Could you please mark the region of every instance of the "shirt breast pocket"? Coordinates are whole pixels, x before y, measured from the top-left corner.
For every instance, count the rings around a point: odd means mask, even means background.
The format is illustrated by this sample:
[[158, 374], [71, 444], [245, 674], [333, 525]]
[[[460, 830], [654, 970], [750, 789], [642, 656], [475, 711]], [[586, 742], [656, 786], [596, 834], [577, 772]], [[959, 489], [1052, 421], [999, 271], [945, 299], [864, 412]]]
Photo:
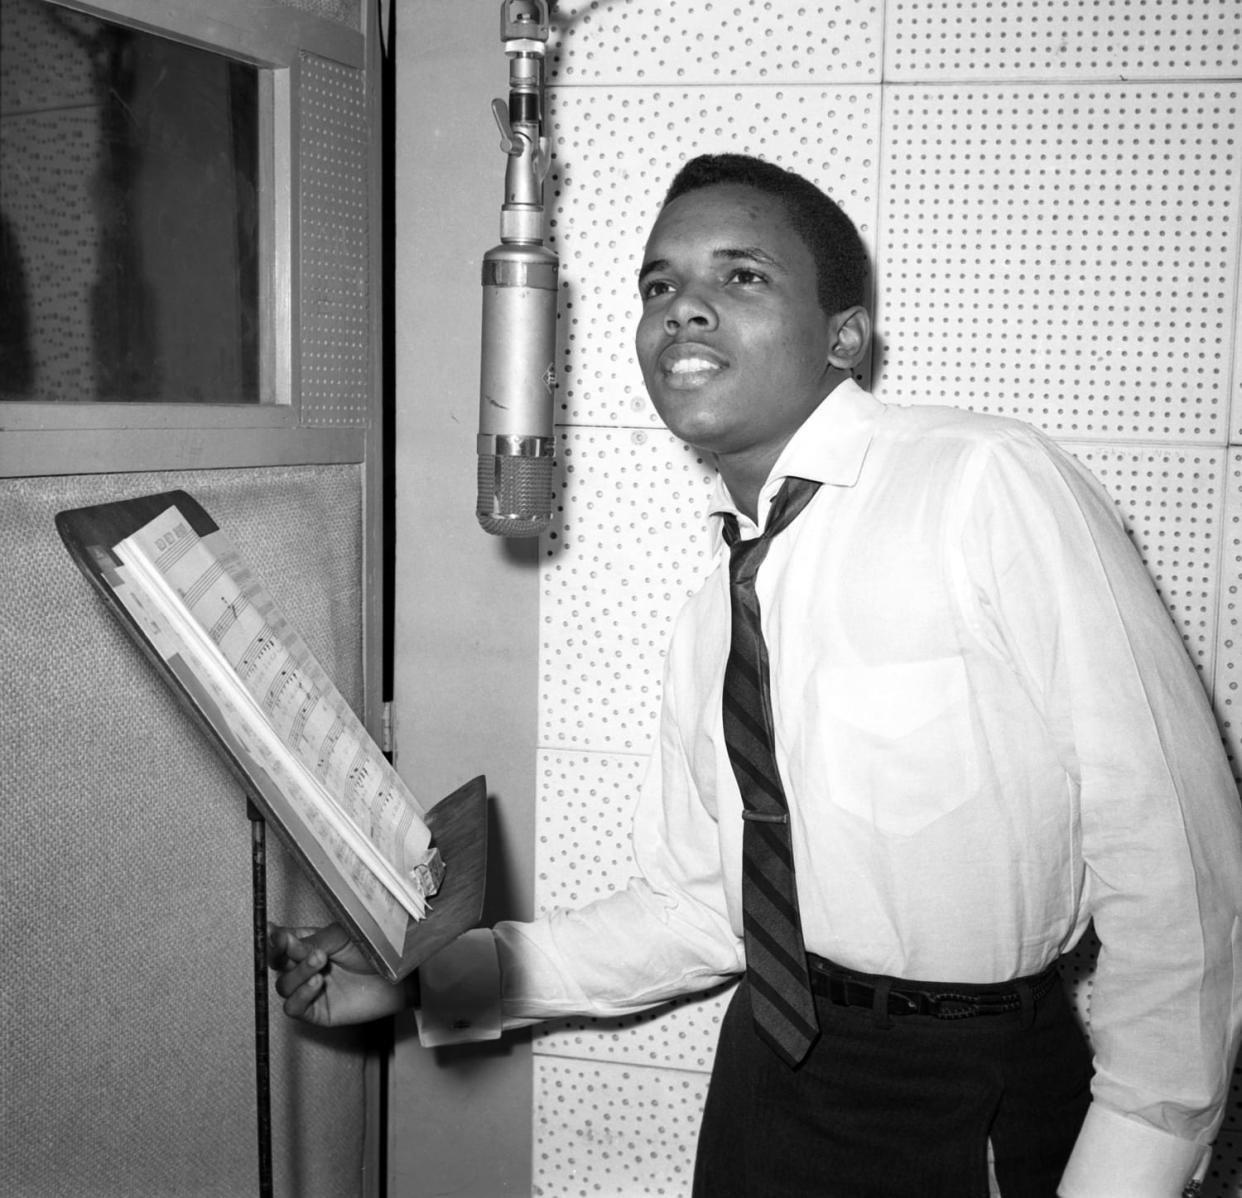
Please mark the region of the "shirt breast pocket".
[[832, 802], [887, 834], [912, 835], [965, 804], [974, 795], [977, 775], [965, 663], [959, 656], [911, 663], [832, 669], [821, 673], [819, 708], [826, 715], [815, 753]]

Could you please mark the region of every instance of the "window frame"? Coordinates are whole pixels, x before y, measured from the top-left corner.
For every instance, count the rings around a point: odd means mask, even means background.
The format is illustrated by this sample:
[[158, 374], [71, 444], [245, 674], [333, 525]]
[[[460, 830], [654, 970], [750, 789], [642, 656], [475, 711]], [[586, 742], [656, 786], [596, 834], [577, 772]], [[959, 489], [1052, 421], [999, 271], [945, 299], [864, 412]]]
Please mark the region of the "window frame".
[[[302, 55], [309, 53], [361, 72], [367, 68], [367, 41], [360, 30], [289, 7], [251, 5], [250, 0], [164, 0], [158, 7], [149, 0], [43, 0], [88, 15], [229, 56], [258, 67], [261, 220], [264, 233], [260, 347], [265, 400], [261, 403], [0, 401], [0, 477], [222, 467], [363, 462], [368, 452], [370, 414], [355, 427], [320, 427], [304, 420], [300, 393], [299, 228], [299, 68]], [[374, 408], [378, 386], [374, 369], [369, 403]], [[377, 316], [372, 313], [372, 354], [375, 358]]]

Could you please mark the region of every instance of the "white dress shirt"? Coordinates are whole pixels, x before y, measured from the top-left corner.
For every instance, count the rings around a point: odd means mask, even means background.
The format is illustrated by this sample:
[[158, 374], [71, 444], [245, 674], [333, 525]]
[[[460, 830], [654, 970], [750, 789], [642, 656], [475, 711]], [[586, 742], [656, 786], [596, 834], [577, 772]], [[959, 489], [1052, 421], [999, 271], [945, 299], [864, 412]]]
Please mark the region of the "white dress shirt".
[[[784, 476], [823, 483], [805, 511], [774, 541], [756, 582], [769, 652], [777, 751], [790, 808], [804, 938], [809, 951], [856, 970], [927, 981], [992, 983], [1038, 972], [1075, 944], [1093, 918], [1102, 948], [1090, 998], [1090, 1030], [1097, 1063], [1092, 1106], [1061, 1189], [1070, 1198], [1173, 1198], [1205, 1162], [1227, 1095], [1239, 1024], [1239, 915], [1242, 910], [1242, 824], [1238, 796], [1204, 690], [1171, 619], [1107, 496], [1074, 460], [1024, 423], [947, 408], [886, 406], [849, 381], [828, 396], [787, 445], [759, 497], [759, 528]], [[586, 907], [468, 935], [424, 968], [424, 1034], [435, 1042], [437, 992], [451, 1006], [474, 961], [499, 970], [504, 1001], [491, 1029], [567, 1014], [620, 1015], [718, 982], [745, 969], [741, 933], [741, 803], [721, 733], [722, 683], [731, 627], [725, 552], [677, 619], [666, 664], [660, 732], [636, 812], [633, 839], [639, 877], [625, 890]], [[722, 486], [717, 511], [736, 510]], [[739, 514], [744, 538], [759, 529]]]

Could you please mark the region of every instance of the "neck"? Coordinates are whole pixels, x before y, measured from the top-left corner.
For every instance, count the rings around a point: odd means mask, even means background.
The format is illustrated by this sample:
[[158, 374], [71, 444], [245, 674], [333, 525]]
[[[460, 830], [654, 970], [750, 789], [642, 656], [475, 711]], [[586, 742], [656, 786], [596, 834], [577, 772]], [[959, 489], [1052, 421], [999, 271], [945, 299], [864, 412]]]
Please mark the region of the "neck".
[[721, 477], [738, 509], [753, 521], [757, 521], [757, 507], [759, 494], [779, 456], [779, 451], [745, 458], [741, 455], [717, 456], [717, 467]]
[[[757, 520], [758, 497], [785, 447], [796, 431], [777, 444], [756, 446], [733, 453], [716, 453], [716, 464], [720, 475], [738, 509], [753, 521]], [[835, 369], [829, 375], [829, 385], [824, 393], [825, 399], [842, 382], [851, 376], [848, 371]]]

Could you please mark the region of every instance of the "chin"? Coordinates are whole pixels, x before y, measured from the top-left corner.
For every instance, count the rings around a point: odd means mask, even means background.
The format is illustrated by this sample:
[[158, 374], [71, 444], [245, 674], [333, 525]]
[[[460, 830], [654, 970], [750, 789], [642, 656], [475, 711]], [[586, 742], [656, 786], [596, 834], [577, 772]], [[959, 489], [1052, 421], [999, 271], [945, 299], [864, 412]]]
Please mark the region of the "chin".
[[653, 401], [656, 412], [665, 427], [683, 440], [690, 439], [695, 433], [703, 431], [709, 421], [695, 413], [687, 411], [675, 403], [668, 403], [660, 401]]
[[700, 438], [711, 437], [719, 430], [719, 413], [714, 407], [701, 405], [695, 401], [695, 397], [681, 394], [652, 396], [653, 407], [665, 427], [681, 439], [697, 445]]
[[697, 423], [681, 422], [676, 425], [668, 425], [670, 432], [679, 439], [702, 453], [714, 456], [719, 452], [723, 438], [720, 430], [709, 423]]

